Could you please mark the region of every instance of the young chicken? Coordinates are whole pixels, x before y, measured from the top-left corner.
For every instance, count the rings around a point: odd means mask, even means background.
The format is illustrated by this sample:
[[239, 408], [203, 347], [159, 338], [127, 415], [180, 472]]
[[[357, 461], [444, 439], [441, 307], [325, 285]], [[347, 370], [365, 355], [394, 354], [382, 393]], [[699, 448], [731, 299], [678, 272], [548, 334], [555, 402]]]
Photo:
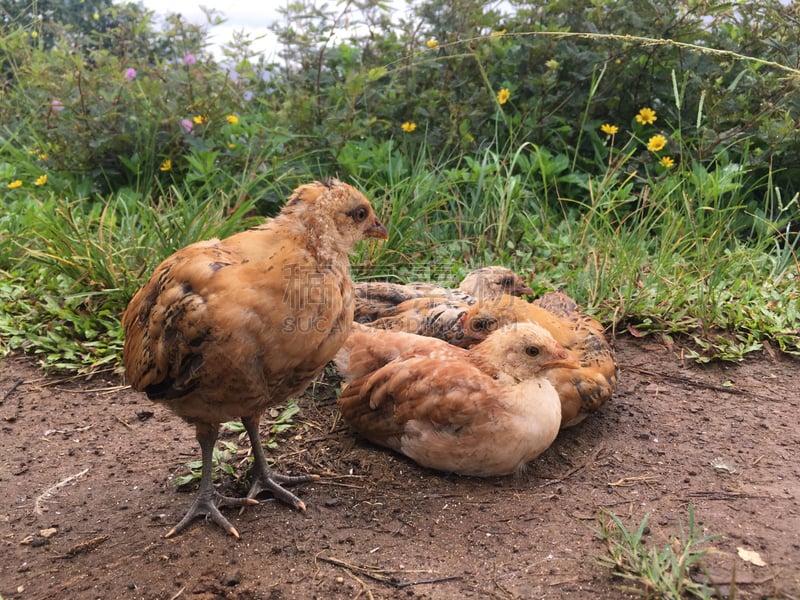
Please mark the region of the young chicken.
[[[181, 521], [166, 534], [168, 538], [183, 529], [195, 516], [208, 515], [215, 523], [238, 538], [238, 533], [218, 508], [259, 503], [254, 499], [262, 490], [303, 511], [305, 503], [280, 485], [310, 481], [316, 476], [291, 477], [270, 472], [260, 443], [259, 424], [264, 409], [302, 391], [337, 351], [347, 337], [353, 320], [354, 302], [348, 255], [358, 241], [369, 237], [385, 239], [387, 234], [366, 197], [351, 186], [332, 179], [297, 187], [278, 216], [261, 225], [222, 240], [214, 239], [189, 245], [163, 261], [130, 302], [121, 320], [125, 331], [123, 358], [127, 378], [135, 390], [145, 392], [150, 399], [163, 405], [194, 426], [202, 454], [202, 474], [198, 497]], [[254, 459], [252, 485], [246, 499], [221, 496], [212, 486], [212, 454], [221, 422], [241, 418], [251, 442]]]
[[577, 367], [577, 363], [544, 329], [534, 324], [520, 324], [494, 332], [471, 350], [462, 349], [433, 338], [356, 326], [336, 356], [337, 367], [347, 382], [339, 399], [340, 411], [351, 428], [373, 443], [390, 448], [409, 457], [422, 466], [466, 475], [481, 476], [505, 475], [517, 472], [551, 445], [558, 432], [561, 420], [561, 404], [557, 393], [545, 376], [549, 369]]
[[462, 323], [463, 317], [470, 305], [456, 299], [437, 297], [411, 298], [402, 302], [395, 308], [394, 315], [380, 318], [367, 324], [374, 328], [411, 333], [424, 336], [437, 338], [453, 344], [458, 344], [464, 333]]
[[552, 292], [531, 303], [508, 295], [485, 300], [469, 307], [462, 319], [464, 332], [457, 344], [464, 347], [480, 342], [495, 330], [513, 323], [531, 322], [536, 323], [548, 330], [555, 340], [579, 359], [580, 369], [556, 369], [549, 371], [548, 377], [558, 391], [562, 405], [562, 427], [568, 427], [578, 423], [609, 400], [616, 390], [618, 370], [613, 350], [606, 340], [602, 324], [580, 311], [572, 299], [560, 292]]
[[445, 288], [430, 283], [418, 282], [403, 284], [376, 281], [355, 283], [356, 304], [355, 320], [360, 323], [369, 323], [385, 317], [393, 317], [402, 312], [402, 304], [414, 299], [439, 298], [445, 301], [461, 302], [468, 305], [474, 304], [477, 300], [505, 294], [517, 296], [533, 293], [518, 274], [507, 268], [500, 266], [489, 266], [476, 269], [467, 274], [456, 289]]

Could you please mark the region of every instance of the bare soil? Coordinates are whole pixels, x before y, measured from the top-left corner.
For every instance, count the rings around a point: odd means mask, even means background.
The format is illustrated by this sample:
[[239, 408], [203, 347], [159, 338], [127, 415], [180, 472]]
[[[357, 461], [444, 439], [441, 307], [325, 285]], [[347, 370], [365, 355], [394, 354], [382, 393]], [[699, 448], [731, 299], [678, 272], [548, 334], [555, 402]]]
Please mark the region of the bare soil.
[[[554, 445], [519, 477], [480, 479], [437, 473], [355, 438], [337, 416], [334, 377], [329, 375], [301, 399], [297, 427], [282, 436], [272, 454], [283, 473], [321, 473], [320, 481], [294, 488], [309, 506], [305, 514], [270, 501], [229, 517], [242, 536], [239, 541], [200, 519], [172, 540], [162, 537], [191, 504], [196, 488], [176, 489], [172, 483], [200, 453], [191, 427], [112, 377], [89, 380], [45, 376], [30, 358], [13, 355], [0, 360], [0, 540], [0, 594], [4, 599], [73, 598], [211, 599], [358, 598], [633, 598], [619, 587], [623, 582], [596, 560], [608, 551], [596, 533], [599, 514], [605, 510], [637, 522], [650, 513], [646, 544], [662, 547], [686, 529], [690, 503], [705, 534], [721, 534], [705, 563], [723, 592], [739, 598], [800, 598], [800, 360], [765, 353], [735, 365], [682, 365], [678, 351], [656, 343], [623, 337], [616, 340], [621, 373], [619, 392], [611, 402], [578, 426], [562, 432]], [[225, 475], [219, 483], [230, 492], [244, 494], [247, 483]], [[246, 462], [247, 441], [232, 433], [225, 438], [240, 446], [239, 471]], [[739, 548], [758, 553], [764, 567], [739, 557]]]

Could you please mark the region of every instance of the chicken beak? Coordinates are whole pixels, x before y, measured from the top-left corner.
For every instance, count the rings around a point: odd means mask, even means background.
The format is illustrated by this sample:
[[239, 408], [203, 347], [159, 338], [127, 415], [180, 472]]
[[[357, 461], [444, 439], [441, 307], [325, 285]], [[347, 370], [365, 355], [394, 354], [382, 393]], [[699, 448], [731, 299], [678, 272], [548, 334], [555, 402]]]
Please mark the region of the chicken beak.
[[464, 333], [461, 337], [451, 343], [456, 346], [468, 349], [477, 344], [483, 341], [483, 339]]
[[577, 359], [575, 359], [569, 351], [557, 345], [553, 352], [553, 358], [545, 363], [543, 366], [548, 369], [557, 368], [577, 369], [581, 366]]
[[368, 227], [364, 232], [365, 236], [374, 238], [383, 239], [388, 239], [388, 232], [385, 226], [375, 217], [373, 224]]
[[534, 291], [528, 286], [524, 284], [522, 284], [515, 290], [517, 293], [517, 295], [533, 295]]

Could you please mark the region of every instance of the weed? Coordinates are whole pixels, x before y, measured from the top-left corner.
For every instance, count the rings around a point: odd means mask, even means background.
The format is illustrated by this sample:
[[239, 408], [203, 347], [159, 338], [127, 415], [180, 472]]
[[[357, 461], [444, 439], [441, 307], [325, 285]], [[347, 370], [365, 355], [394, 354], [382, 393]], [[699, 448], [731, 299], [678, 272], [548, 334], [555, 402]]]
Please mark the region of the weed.
[[599, 563], [613, 569], [615, 575], [634, 585], [622, 586], [624, 590], [649, 599], [680, 600], [689, 597], [709, 599], [716, 595], [717, 590], [692, 579], [692, 571], [702, 569], [702, 560], [711, 551], [704, 545], [720, 536], [716, 535], [710, 536], [701, 535], [695, 519], [694, 507], [690, 503], [688, 511], [688, 530], [675, 536], [670, 536], [667, 544], [661, 548], [649, 545], [644, 538], [649, 529], [648, 525], [650, 514], [646, 515], [638, 525], [626, 526], [617, 515], [604, 511], [598, 518], [601, 527], [596, 533], [605, 542], [609, 556], [599, 557]]
[[[226, 474], [238, 481], [241, 475], [242, 471], [237, 475], [237, 469], [234, 465], [235, 458], [241, 453], [237, 442], [221, 440], [222, 448], [215, 447], [212, 459], [212, 476], [216, 478], [220, 474]], [[277, 439], [280, 434], [294, 427], [293, 417], [298, 413], [300, 409], [296, 399], [291, 399], [280, 413], [275, 413], [275, 417], [269, 429], [269, 437], [264, 444], [267, 448], [274, 449], [279, 444]], [[173, 479], [173, 483], [177, 488], [201, 479], [202, 460], [188, 461], [184, 466], [189, 472]], [[242, 441], [247, 434], [240, 420], [222, 423], [222, 431], [236, 434], [238, 442]], [[245, 458], [244, 461], [239, 461], [239, 466], [244, 462], [249, 462], [250, 458]]]

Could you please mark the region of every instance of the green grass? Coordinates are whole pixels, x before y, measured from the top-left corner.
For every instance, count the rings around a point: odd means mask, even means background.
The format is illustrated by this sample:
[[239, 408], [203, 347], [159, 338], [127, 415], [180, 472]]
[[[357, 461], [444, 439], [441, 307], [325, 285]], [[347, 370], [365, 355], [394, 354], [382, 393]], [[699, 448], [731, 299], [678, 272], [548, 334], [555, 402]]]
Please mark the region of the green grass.
[[[533, 273], [533, 288], [540, 292], [562, 287], [607, 325], [639, 335], [666, 334], [680, 341], [694, 360], [738, 360], [769, 343], [787, 353], [800, 354], [800, 268], [797, 255], [798, 234], [789, 229], [787, 216], [797, 207], [798, 198], [784, 199], [776, 192], [766, 210], [754, 211], [746, 201], [745, 168], [718, 159], [716, 164], [681, 163], [671, 171], [640, 175], [642, 158], [628, 148], [614, 154], [597, 174], [571, 173], [567, 158], [528, 144], [502, 153], [488, 148], [479, 160], [448, 156], [438, 163], [421, 151], [409, 156], [400, 145], [387, 144], [371, 149], [366, 143], [360, 152], [371, 152], [379, 159], [350, 179], [372, 197], [391, 234], [386, 242], [364, 244], [353, 261], [357, 278], [430, 279], [451, 283], [477, 264], [502, 263], [524, 274]], [[0, 283], [0, 333], [4, 352], [18, 347], [41, 355], [45, 366], [85, 372], [115, 366], [122, 344], [119, 319], [130, 296], [164, 257], [192, 241], [231, 234], [252, 223], [255, 198], [235, 204], [235, 194], [196, 195], [171, 189], [155, 199], [122, 192], [103, 200], [65, 202], [53, 196], [15, 205], [16, 210], [2, 217], [8, 231], [1, 255], [7, 275]], [[565, 197], [558, 192], [565, 187], [586, 190], [580, 197]], [[353, 147], [353, 163], [364, 164]], [[288, 195], [276, 181], [276, 194]]]
[[[238, 89], [204, 71], [210, 86], [234, 104], [201, 103], [214, 118], [191, 135], [175, 134], [175, 145], [155, 146], [127, 165], [135, 183], [101, 195], [103, 172], [75, 173], [58, 168], [70, 154], [45, 147], [38, 121], [0, 134], [0, 181], [24, 180], [24, 185], [6, 190], [0, 222], [0, 352], [22, 349], [39, 355], [46, 367], [85, 372], [118, 367], [122, 341], [119, 319], [129, 299], [161, 260], [177, 249], [197, 240], [230, 235], [274, 210], [298, 183], [335, 174], [370, 195], [389, 232], [388, 241], [364, 243], [353, 258], [354, 277], [455, 283], [468, 269], [487, 264], [504, 264], [525, 275], [538, 293], [561, 287], [611, 329], [640, 335], [669, 335], [683, 346], [686, 356], [697, 361], [738, 360], [768, 344], [787, 353], [800, 354], [800, 233], [797, 229], [800, 200], [775, 184], [783, 173], [755, 169], [756, 134], [722, 136], [710, 130], [706, 96], [690, 101], [687, 83], [672, 69], [670, 92], [662, 93], [655, 124], [625, 114], [615, 135], [602, 134], [597, 109], [612, 65], [596, 68], [582, 84], [586, 102], [576, 118], [566, 121], [550, 114], [555, 133], [548, 148], [531, 142], [528, 132], [535, 106], [518, 113], [514, 96], [503, 106], [495, 98], [499, 85], [488, 54], [471, 53], [479, 70], [473, 97], [491, 107], [480, 119], [489, 136], [473, 140], [469, 121], [459, 123], [459, 141], [443, 146], [441, 128], [431, 124], [411, 134], [339, 137], [333, 116], [317, 137], [277, 129], [268, 102], [238, 105]], [[150, 97], [120, 81], [113, 86], [132, 94], [130, 107], [163, 125]], [[82, 123], [68, 108], [58, 117], [61, 128]], [[163, 157], [175, 157], [171, 172], [156, 170]], [[760, 125], [780, 127], [779, 114], [769, 113]], [[46, 63], [49, 55], [27, 48], [37, 65]], [[79, 98], [88, 108], [93, 100], [87, 87]], [[164, 86], [183, 82], [183, 67], [175, 80], [162, 80]], [[664, 148], [650, 146], [654, 136], [664, 136]], [[367, 78], [372, 86], [383, 80], [384, 73]], [[750, 65], [748, 57], [733, 54], [729, 58]], [[738, 77], [725, 92], [734, 99]], [[411, 62], [408, 77], [425, 65]], [[47, 185], [33, 183], [47, 170]], [[237, 123], [225, 119], [236, 108]], [[136, 85], [150, 81], [142, 71]], [[574, 146], [556, 143], [574, 137]], [[99, 91], [106, 80], [96, 73]]]
[[637, 524], [626, 525], [618, 515], [607, 512], [602, 513], [599, 518], [600, 527], [596, 534], [606, 543], [608, 555], [598, 558], [601, 564], [612, 569], [615, 576], [623, 580], [622, 589], [648, 599], [671, 600], [682, 600], [688, 598], [708, 599], [719, 596], [718, 590], [693, 580], [692, 571], [703, 570], [702, 560], [709, 554], [708, 543], [719, 537], [701, 535], [699, 526], [695, 520], [694, 507], [689, 504], [687, 529], [669, 538], [663, 547], [649, 544], [647, 540], [649, 513]]

